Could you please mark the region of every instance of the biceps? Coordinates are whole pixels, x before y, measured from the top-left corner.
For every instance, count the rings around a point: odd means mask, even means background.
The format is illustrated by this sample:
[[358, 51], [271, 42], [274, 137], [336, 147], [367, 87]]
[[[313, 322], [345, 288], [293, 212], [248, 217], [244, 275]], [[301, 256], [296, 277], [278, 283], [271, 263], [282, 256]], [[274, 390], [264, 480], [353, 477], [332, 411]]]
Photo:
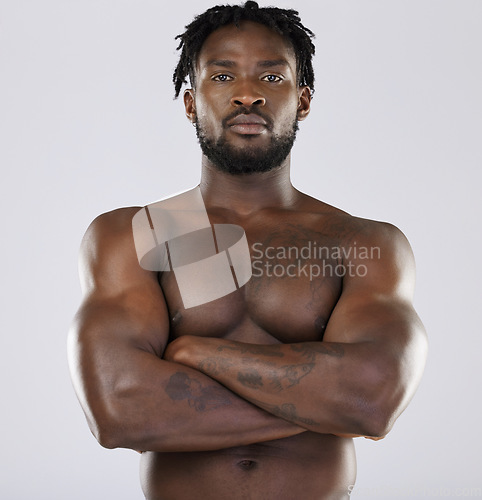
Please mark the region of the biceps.
[[85, 301], [76, 316], [77, 329], [80, 340], [85, 339], [100, 345], [105, 342], [111, 343], [115, 351], [115, 345], [122, 343], [155, 353], [160, 356], [168, 339], [169, 325], [167, 310], [164, 300], [146, 293], [145, 294], [125, 293], [103, 299], [92, 298]]
[[407, 301], [397, 299], [368, 297], [346, 298], [342, 297], [334, 309], [327, 326], [323, 341], [355, 343], [360, 342], [402, 343], [409, 338], [414, 327], [421, 324], [419, 319], [411, 304]]
[[425, 363], [427, 348], [426, 332], [418, 316], [410, 303], [405, 301], [383, 299], [371, 300], [348, 300], [338, 304], [329, 321], [324, 338], [325, 342], [339, 342], [357, 345], [364, 348], [358, 348], [354, 351], [362, 354], [359, 367], [366, 370], [372, 369], [380, 376], [389, 383], [392, 389], [400, 393], [400, 400], [411, 397], [421, 377]]
[[124, 304], [122, 296], [115, 299], [101, 300], [89, 300], [84, 303], [75, 317], [69, 336], [69, 361], [76, 388], [82, 392], [95, 392], [105, 387], [116, 383], [116, 379], [132, 358], [136, 358], [135, 354], [143, 351], [156, 356], [160, 356], [167, 341], [168, 333], [167, 315], [152, 310], [152, 305], [147, 304], [142, 308], [136, 307], [133, 301], [127, 308]]

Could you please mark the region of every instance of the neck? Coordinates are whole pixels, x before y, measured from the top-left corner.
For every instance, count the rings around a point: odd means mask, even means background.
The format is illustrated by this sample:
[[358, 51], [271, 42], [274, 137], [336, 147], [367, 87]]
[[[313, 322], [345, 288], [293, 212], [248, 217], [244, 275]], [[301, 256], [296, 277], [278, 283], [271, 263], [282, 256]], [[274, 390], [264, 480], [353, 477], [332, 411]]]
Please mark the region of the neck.
[[268, 172], [240, 175], [232, 175], [219, 170], [203, 155], [201, 180], [200, 185], [201, 193], [207, 206], [224, 208], [235, 212], [240, 215], [248, 215], [259, 210], [272, 207], [289, 209], [293, 207], [300, 193], [292, 186], [290, 178], [290, 154], [279, 167]]

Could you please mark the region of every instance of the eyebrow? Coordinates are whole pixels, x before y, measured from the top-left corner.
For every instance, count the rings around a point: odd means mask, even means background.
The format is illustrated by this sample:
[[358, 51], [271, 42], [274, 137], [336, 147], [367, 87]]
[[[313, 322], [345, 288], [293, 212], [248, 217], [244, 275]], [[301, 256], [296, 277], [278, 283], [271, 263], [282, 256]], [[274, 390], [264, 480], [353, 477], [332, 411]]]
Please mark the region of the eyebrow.
[[284, 59], [278, 59], [276, 60], [267, 60], [258, 62], [258, 66], [263, 67], [270, 68], [268, 67], [284, 66], [288, 66], [288, 62]]
[[[288, 62], [284, 59], [278, 59], [274, 60], [263, 60], [258, 62], [257, 65], [260, 67], [267, 68], [279, 66], [288, 66]], [[217, 60], [210, 60], [206, 63], [206, 67], [213, 66], [217, 66], [221, 67], [230, 68], [234, 67], [237, 65], [235, 61], [229, 60], [221, 60], [215, 59]]]

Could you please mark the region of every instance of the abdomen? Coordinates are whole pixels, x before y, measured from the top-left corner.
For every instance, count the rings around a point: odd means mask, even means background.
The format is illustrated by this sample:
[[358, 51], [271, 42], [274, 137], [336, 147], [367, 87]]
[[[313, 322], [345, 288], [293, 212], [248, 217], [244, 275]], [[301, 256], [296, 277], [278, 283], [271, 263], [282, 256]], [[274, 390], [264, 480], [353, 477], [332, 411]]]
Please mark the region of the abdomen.
[[337, 500], [350, 498], [348, 494], [356, 479], [356, 460], [352, 439], [306, 432], [293, 437], [262, 443], [210, 452], [172, 453], [144, 452], [141, 461], [141, 482], [144, 493], [148, 500], [291, 500], [303, 498], [305, 500]]

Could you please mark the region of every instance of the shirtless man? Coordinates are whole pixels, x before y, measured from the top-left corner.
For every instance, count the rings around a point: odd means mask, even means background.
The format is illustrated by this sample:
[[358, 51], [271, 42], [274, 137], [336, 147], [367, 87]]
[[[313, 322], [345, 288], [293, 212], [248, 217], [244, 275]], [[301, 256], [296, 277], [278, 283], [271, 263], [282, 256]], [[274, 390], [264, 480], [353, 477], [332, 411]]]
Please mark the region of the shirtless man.
[[[103, 447], [141, 450], [141, 483], [147, 500], [221, 500], [230, 499], [315, 500], [348, 498], [357, 473], [353, 437], [384, 438], [409, 402], [422, 375], [426, 353], [426, 335], [413, 306], [414, 264], [410, 246], [401, 232], [389, 224], [360, 219], [297, 191], [289, 181], [290, 153], [298, 123], [309, 115], [313, 85], [311, 35], [293, 11], [260, 8], [252, 1], [241, 7], [218, 7], [195, 19], [181, 38], [183, 53], [174, 77], [177, 95], [188, 74], [192, 87], [184, 92], [185, 115], [195, 125], [203, 153], [201, 183], [185, 196], [200, 196], [212, 228], [230, 224], [243, 229], [251, 255], [252, 277], [234, 291], [186, 308], [175, 271], [143, 269], [132, 224], [142, 207], [123, 208], [101, 215], [89, 226], [81, 247], [81, 273], [84, 298], [69, 337], [69, 355], [74, 385], [93, 433]], [[200, 288], [194, 276], [191, 286]]]

